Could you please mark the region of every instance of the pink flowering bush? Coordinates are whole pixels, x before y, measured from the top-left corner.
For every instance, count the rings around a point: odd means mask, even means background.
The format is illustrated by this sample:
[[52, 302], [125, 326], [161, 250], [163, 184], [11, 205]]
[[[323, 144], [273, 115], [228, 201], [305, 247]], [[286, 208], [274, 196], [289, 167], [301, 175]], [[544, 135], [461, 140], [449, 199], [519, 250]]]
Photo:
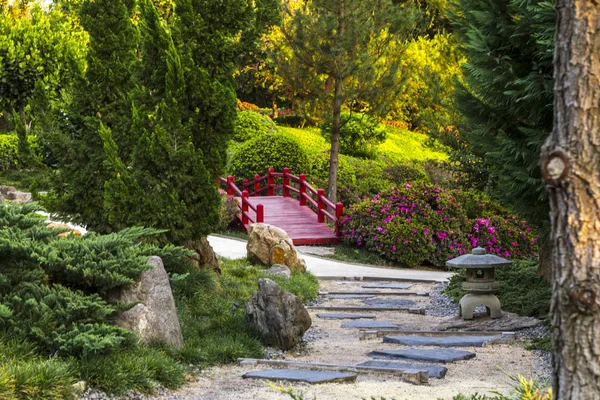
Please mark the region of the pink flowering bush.
[[484, 195], [471, 191], [445, 190], [426, 184], [413, 185], [409, 183], [402, 187], [383, 192], [370, 199], [356, 204], [348, 210], [342, 224], [343, 237], [348, 242], [375, 252], [401, 265], [414, 266], [426, 263], [442, 268], [448, 259], [470, 252], [472, 248], [478, 246], [485, 247], [488, 252], [507, 258], [529, 258], [534, 256], [537, 250], [536, 237], [525, 221], [521, 221], [500, 206], [492, 202]]

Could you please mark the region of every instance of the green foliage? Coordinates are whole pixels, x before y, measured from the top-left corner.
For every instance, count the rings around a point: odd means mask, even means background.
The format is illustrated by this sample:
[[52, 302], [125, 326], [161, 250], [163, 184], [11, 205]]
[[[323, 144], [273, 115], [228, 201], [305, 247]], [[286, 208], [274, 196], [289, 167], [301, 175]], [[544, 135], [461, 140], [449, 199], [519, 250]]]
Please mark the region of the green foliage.
[[36, 344], [41, 354], [55, 354], [79, 357], [110, 353], [118, 349], [130, 347], [136, 340], [134, 335], [111, 324], [114, 314], [121, 309], [121, 305], [108, 304], [98, 293], [105, 294], [110, 290], [134, 283], [141, 273], [149, 268], [147, 260], [150, 255], [162, 256], [168, 270], [175, 271], [179, 268], [183, 258], [191, 255], [189, 251], [171, 246], [161, 247], [142, 243], [142, 238], [160, 233], [151, 229], [134, 228], [104, 236], [94, 234], [78, 237], [58, 238], [59, 230], [46, 227], [44, 220], [35, 214], [37, 209], [35, 205], [12, 206], [0, 206], [0, 253], [3, 263], [0, 273], [0, 330], [10, 337], [25, 338]]
[[[551, 288], [550, 284], [537, 274], [537, 262], [526, 260], [513, 260], [512, 264], [507, 267], [496, 269], [495, 276], [501, 287], [497, 295], [502, 305], [503, 310], [527, 316], [546, 316], [550, 310]], [[464, 271], [460, 271], [451, 277], [449, 285], [445, 292], [457, 301], [466, 293], [462, 288], [465, 277]]]
[[21, 155], [23, 146], [22, 141], [20, 136], [11, 134], [0, 134], [0, 171], [18, 168], [19, 166], [29, 168], [37, 166], [41, 157], [41, 150], [38, 138], [32, 135], [27, 135], [27, 144], [25, 147], [29, 149], [29, 157]]
[[234, 126], [234, 140], [240, 142], [244, 142], [261, 135], [275, 132], [276, 128], [272, 120], [268, 117], [253, 111], [238, 111]]
[[533, 256], [536, 250], [536, 238], [524, 221], [519, 220], [500, 207], [494, 204], [484, 196], [468, 191], [446, 191], [430, 185], [408, 185], [383, 192], [370, 199], [354, 205], [347, 213], [343, 221], [342, 230], [345, 241], [375, 252], [401, 265], [416, 266], [426, 262], [438, 267], [444, 267], [447, 259], [470, 252], [471, 248], [479, 245], [486, 248], [489, 253], [511, 258], [525, 258]]
[[545, 384], [525, 378], [524, 376], [519, 375], [515, 376], [509, 376], [514, 383], [514, 388], [509, 395], [504, 395], [498, 392], [492, 392], [494, 396], [480, 395], [477, 393], [470, 395], [459, 394], [453, 397], [452, 400], [552, 400], [553, 396], [551, 388], [547, 388]]
[[[341, 113], [341, 123], [339, 145], [339, 150], [341, 154], [351, 155], [357, 157], [374, 158], [377, 145], [385, 141], [386, 137], [386, 130], [384, 126], [380, 125], [377, 119], [371, 116], [359, 113]], [[321, 125], [321, 133], [324, 138], [330, 142], [331, 138], [332, 123], [330, 119], [329, 121]]]
[[493, 174], [496, 184], [492, 187], [493, 195], [510, 208], [518, 212], [540, 228], [542, 235], [549, 226], [549, 214], [545, 188], [541, 180], [539, 161], [540, 147], [552, 128], [553, 116], [553, 91], [552, 62], [554, 45], [555, 11], [552, 1], [528, 0], [505, 0], [494, 2], [483, 0], [459, 0], [456, 5], [452, 18], [455, 31], [464, 48], [468, 61], [464, 67], [466, 83], [459, 85], [457, 93], [458, 106], [468, 122], [468, 128], [462, 131], [472, 147], [474, 153], [482, 156]]
[[239, 146], [231, 158], [228, 172], [239, 180], [245, 179], [253, 179], [255, 174], [265, 175], [269, 168], [273, 168], [278, 172], [283, 171], [283, 168], [288, 167], [293, 174], [306, 173], [310, 168], [310, 162], [308, 156], [296, 139], [292, 136], [280, 133], [274, 133], [257, 137]]
[[420, 164], [414, 163], [412, 164], [397, 164], [386, 167], [383, 171], [388, 181], [397, 186], [404, 186], [407, 182], [418, 183], [429, 183], [429, 178], [424, 167]]
[[26, 116], [26, 110], [34, 96], [36, 84], [41, 84], [50, 97], [59, 97], [62, 90], [70, 87], [83, 68], [85, 45], [85, 36], [75, 20], [65, 15], [59, 9], [52, 9], [48, 12], [44, 11], [37, 2], [18, 1], [9, 6], [4, 3], [0, 7], [0, 109], [16, 115], [16, 119], [25, 127], [30, 125], [31, 119]]
[[227, 195], [227, 192], [220, 190], [221, 203], [220, 214], [220, 230], [226, 230], [237, 218], [240, 212], [238, 205], [238, 201], [232, 196]]

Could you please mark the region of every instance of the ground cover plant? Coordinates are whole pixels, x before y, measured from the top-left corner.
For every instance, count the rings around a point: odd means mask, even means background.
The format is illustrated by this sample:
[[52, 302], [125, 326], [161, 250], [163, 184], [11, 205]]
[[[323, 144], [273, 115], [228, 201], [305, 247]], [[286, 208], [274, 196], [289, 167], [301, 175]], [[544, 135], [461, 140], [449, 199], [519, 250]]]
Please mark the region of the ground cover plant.
[[470, 251], [475, 246], [485, 247], [489, 253], [509, 258], [524, 258], [533, 257], [536, 253], [536, 237], [524, 220], [520, 220], [498, 205], [490, 201], [486, 196], [470, 191], [446, 190], [425, 184], [413, 185], [409, 183], [402, 187], [397, 187], [379, 194], [370, 199], [354, 205], [348, 210], [342, 224], [342, 233], [345, 241], [359, 247], [363, 247], [403, 266], [417, 266], [427, 263], [437, 267], [443, 268], [447, 260]]
[[[129, 390], [152, 392], [158, 383], [168, 388], [181, 386], [190, 363], [200, 367], [212, 364], [232, 362], [238, 358], [262, 356], [263, 346], [246, 327], [243, 305], [257, 288], [257, 278], [267, 276], [263, 268], [251, 266], [245, 261], [224, 261], [221, 266], [222, 275], [201, 269], [186, 261], [191, 254], [188, 250], [170, 245], [160, 247], [151, 243], [157, 231], [151, 229], [133, 228], [107, 235], [89, 233], [82, 237], [58, 238], [60, 230], [48, 228], [42, 218], [35, 213], [36, 205], [2, 205], [0, 209], [0, 367], [0, 386], [9, 399], [51, 399], [72, 398], [72, 382], [83, 380], [91, 386], [115, 394], [121, 394]], [[113, 325], [114, 315], [128, 305], [108, 303], [105, 296], [109, 291], [134, 282], [146, 268], [149, 255], [160, 255], [170, 276], [184, 335], [184, 347], [178, 350], [161, 344], [141, 346], [134, 334]], [[318, 284], [314, 276], [297, 272], [288, 280], [273, 277], [284, 289], [297, 294], [305, 301], [316, 297]]]

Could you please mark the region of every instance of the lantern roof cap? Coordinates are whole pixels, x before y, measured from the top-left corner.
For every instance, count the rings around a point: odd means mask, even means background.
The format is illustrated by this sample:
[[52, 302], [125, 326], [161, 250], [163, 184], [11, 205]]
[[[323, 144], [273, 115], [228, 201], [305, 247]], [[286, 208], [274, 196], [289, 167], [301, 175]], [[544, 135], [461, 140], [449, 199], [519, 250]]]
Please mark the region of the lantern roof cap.
[[470, 254], [465, 254], [447, 261], [445, 266], [452, 268], [476, 268], [480, 269], [485, 268], [494, 268], [507, 266], [511, 264], [511, 261], [492, 254], [487, 254], [485, 249], [481, 247], [475, 247]]

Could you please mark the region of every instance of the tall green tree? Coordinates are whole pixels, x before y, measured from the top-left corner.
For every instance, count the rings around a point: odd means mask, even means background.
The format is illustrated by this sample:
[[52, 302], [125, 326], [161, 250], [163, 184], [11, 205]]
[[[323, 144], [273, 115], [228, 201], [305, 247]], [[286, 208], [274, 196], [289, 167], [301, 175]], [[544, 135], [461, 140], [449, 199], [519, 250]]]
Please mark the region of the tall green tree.
[[282, 31], [294, 53], [295, 61], [303, 67], [305, 77], [312, 77], [312, 82], [324, 82], [324, 92], [316, 85], [310, 88], [325, 106], [326, 111], [331, 121], [331, 142], [328, 196], [332, 202], [336, 200], [340, 130], [343, 125], [342, 108], [361, 103], [368, 104], [369, 111], [375, 114], [385, 114], [388, 98], [393, 96], [399, 85], [394, 80], [399, 64], [399, 54], [392, 51], [403, 47], [390, 44], [404, 42], [411, 34], [418, 32], [419, 12], [412, 2], [345, 0], [309, 0], [301, 3], [289, 1], [284, 2], [284, 21]]
[[[552, 0], [458, 0], [453, 18], [455, 31], [463, 45], [468, 61], [465, 65], [465, 84], [458, 85], [457, 98], [460, 110], [467, 119], [468, 127], [462, 132], [476, 153], [482, 154], [494, 177], [495, 183], [491, 188], [493, 196], [526, 218], [540, 229], [543, 235], [549, 231], [549, 210], [544, 187], [539, 170], [539, 157], [541, 145], [552, 129], [553, 97], [552, 59], [553, 55], [555, 14]], [[547, 271], [548, 263], [541, 259], [542, 272]], [[541, 255], [549, 254], [541, 243]]]
[[251, 48], [265, 29], [277, 20], [278, 10], [276, 0], [255, 1], [241, 0], [206, 1], [184, 0], [176, 2], [173, 14], [168, 15], [157, 9], [153, 1], [117, 0], [84, 1], [80, 11], [81, 21], [91, 37], [85, 84], [75, 94], [68, 120], [53, 140], [62, 157], [50, 204], [56, 210], [74, 216], [93, 230], [107, 232], [133, 225], [142, 225], [166, 230], [159, 240], [180, 244], [199, 239], [209, 233], [218, 222], [219, 197], [214, 185], [218, 171], [225, 166], [227, 141], [233, 133], [236, 103], [233, 74], [241, 54]]
[[42, 10], [39, 3], [20, 0], [9, 5], [5, 2], [0, 3], [0, 112], [4, 111], [8, 115], [16, 113], [25, 127], [30, 130], [33, 117], [26, 112], [35, 94], [35, 87], [38, 81], [51, 98], [59, 97], [62, 91], [70, 87], [83, 70], [85, 59], [85, 34], [78, 25], [77, 20], [63, 14], [60, 10], [54, 9], [48, 12]]

